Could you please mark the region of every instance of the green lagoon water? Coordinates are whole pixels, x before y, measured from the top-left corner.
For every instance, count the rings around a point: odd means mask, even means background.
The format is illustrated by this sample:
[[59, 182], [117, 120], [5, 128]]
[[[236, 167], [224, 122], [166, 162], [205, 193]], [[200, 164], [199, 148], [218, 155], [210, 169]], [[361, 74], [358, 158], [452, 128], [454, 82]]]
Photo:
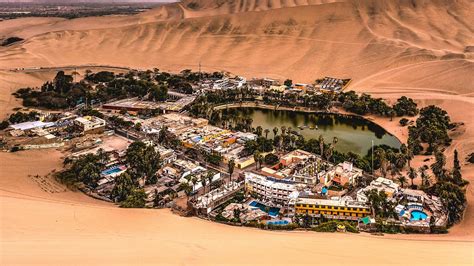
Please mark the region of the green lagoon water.
[[[253, 119], [252, 126], [255, 127], [260, 126], [264, 129], [270, 129], [269, 138], [273, 136], [273, 128], [278, 127], [281, 134], [281, 126], [291, 127], [293, 131], [297, 131], [307, 139], [315, 138], [316, 140], [321, 134], [327, 143], [332, 141], [333, 137], [338, 137], [338, 142], [336, 145], [335, 150], [342, 152], [347, 152], [351, 151], [364, 156], [371, 147], [371, 141], [373, 140], [375, 145], [384, 144], [396, 148], [400, 148], [400, 143], [398, 139], [384, 130], [381, 126], [362, 118], [354, 116], [346, 116], [334, 114], [307, 113], [282, 110], [271, 110], [256, 108], [236, 108], [232, 109], [222, 110], [222, 112], [234, 112], [240, 116], [249, 117]], [[318, 129], [310, 129], [310, 127], [317, 127]], [[298, 127], [305, 127], [302, 130]]]

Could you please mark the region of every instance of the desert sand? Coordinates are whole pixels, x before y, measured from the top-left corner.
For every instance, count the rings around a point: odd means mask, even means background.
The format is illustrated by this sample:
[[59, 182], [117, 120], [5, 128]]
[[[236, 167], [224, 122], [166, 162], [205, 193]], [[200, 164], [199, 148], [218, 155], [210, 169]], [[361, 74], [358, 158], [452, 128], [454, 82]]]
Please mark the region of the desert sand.
[[[450, 164], [453, 150], [458, 149], [462, 160], [474, 150], [474, 20], [474, 2], [466, 0], [403, 1], [375, 0], [360, 1], [286, 0], [192, 1], [186, 0], [137, 15], [66, 20], [54, 18], [29, 18], [0, 22], [0, 38], [15, 35], [26, 40], [8, 47], [0, 47], [0, 114], [2, 118], [21, 104], [9, 95], [18, 87], [39, 85], [54, 76], [54, 71], [12, 72], [12, 68], [98, 64], [179, 71], [185, 68], [196, 69], [200, 60], [204, 70], [222, 70], [249, 77], [291, 78], [295, 81], [310, 82], [321, 76], [353, 77], [350, 88], [392, 101], [403, 95], [414, 98], [421, 106], [435, 104], [447, 110], [453, 121], [465, 123], [452, 133], [453, 143], [446, 152]], [[67, 190], [49, 178], [42, 178], [50, 171], [61, 167], [61, 152], [52, 150], [0, 154], [0, 178], [1, 264], [39, 263], [58, 264], [105, 264], [172, 263], [189, 264], [232, 263], [293, 264], [299, 263], [406, 264], [422, 265], [427, 264], [472, 265], [474, 261], [474, 193], [470, 185], [467, 193], [469, 205], [463, 221], [453, 227], [448, 235], [402, 235], [378, 237], [362, 234], [319, 234], [307, 232], [272, 232], [221, 225], [193, 218], [182, 218], [164, 210], [124, 210]], [[406, 139], [406, 129], [399, 126], [397, 121], [375, 117], [371, 118], [402, 140]], [[463, 176], [473, 184], [474, 180], [474, 166], [463, 161]], [[414, 163], [423, 164], [421, 157]]]

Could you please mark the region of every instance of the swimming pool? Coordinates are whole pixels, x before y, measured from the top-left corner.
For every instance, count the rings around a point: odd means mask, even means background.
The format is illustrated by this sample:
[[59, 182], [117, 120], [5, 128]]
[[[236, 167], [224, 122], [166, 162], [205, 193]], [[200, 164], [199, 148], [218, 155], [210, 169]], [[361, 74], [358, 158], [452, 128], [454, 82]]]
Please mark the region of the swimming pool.
[[119, 165], [121, 166], [115, 166], [111, 168], [105, 170], [100, 173], [104, 176], [108, 176], [113, 174], [117, 174], [126, 170], [126, 167], [123, 165]]
[[289, 224], [289, 222], [285, 220], [278, 220], [274, 221], [268, 221], [267, 224], [270, 225], [285, 225]]
[[276, 208], [272, 207], [268, 209], [267, 206], [264, 205], [255, 201], [252, 201], [249, 205], [252, 207], [256, 207], [263, 211], [267, 212], [270, 216], [277, 216], [279, 213], [280, 208]]
[[426, 220], [428, 216], [427, 214], [422, 211], [417, 210], [413, 210], [412, 212], [411, 210], [411, 219], [410, 219], [411, 221]]

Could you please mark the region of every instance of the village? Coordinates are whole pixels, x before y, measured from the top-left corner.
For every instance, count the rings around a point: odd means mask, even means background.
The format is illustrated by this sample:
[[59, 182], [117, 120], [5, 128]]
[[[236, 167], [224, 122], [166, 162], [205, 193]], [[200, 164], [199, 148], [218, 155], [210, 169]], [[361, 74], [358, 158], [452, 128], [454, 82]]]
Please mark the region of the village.
[[[102, 103], [85, 102], [65, 112], [34, 110], [29, 121], [9, 124], [1, 134], [1, 144], [4, 151], [17, 152], [28, 149], [60, 149], [66, 154], [65, 165], [101, 154], [105, 159], [82, 182], [75, 182], [81, 191], [95, 198], [111, 202], [128, 201], [130, 197], [143, 197], [143, 208], [171, 208], [177, 213], [183, 215], [196, 215], [202, 218], [235, 225], [244, 225], [270, 229], [312, 228], [336, 220], [338, 231], [352, 230], [373, 232], [392, 230], [386, 228], [400, 228], [407, 232], [431, 233], [436, 228], [446, 228], [448, 222], [447, 211], [439, 198], [416, 189], [406, 188], [390, 179], [373, 175], [358, 168], [350, 161], [335, 163], [324, 156], [323, 150], [318, 154], [298, 149], [289, 151], [278, 149], [256, 152], [249, 150], [249, 143], [269, 138], [254, 130], [236, 130], [213, 125], [208, 119], [193, 116], [190, 107], [198, 97], [210, 92], [235, 90], [241, 88], [251, 90], [254, 98], [263, 100], [271, 93], [319, 95], [339, 93], [350, 83], [350, 79], [340, 79], [328, 77], [316, 80], [314, 84], [293, 83], [288, 80], [283, 83], [269, 78], [247, 80], [242, 77], [225, 77], [202, 79], [187, 92], [169, 90], [165, 101], [150, 101], [140, 97], [117, 99]], [[125, 173], [136, 173], [139, 162], [132, 161], [132, 150], [148, 155], [153, 154], [150, 170], [133, 180], [141, 193], [123, 192]]]

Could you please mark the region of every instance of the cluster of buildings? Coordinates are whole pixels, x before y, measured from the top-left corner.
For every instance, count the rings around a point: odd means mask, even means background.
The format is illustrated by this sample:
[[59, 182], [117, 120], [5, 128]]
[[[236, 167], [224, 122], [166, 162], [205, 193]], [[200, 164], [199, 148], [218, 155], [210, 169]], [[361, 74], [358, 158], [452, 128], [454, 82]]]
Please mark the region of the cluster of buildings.
[[278, 80], [266, 78], [254, 78], [249, 81], [248, 84], [251, 88], [255, 89], [262, 88], [267, 90], [274, 91], [282, 93], [304, 93], [311, 92], [318, 93], [335, 92], [337, 93], [343, 91], [350, 83], [351, 79], [342, 79], [330, 77], [325, 77], [321, 79], [317, 79], [314, 84], [298, 83], [293, 83], [289, 86], [283, 84]]
[[195, 100], [196, 96], [184, 94], [169, 92], [169, 96], [170, 100], [163, 102], [144, 101], [137, 98], [130, 98], [116, 101], [108, 103], [102, 105], [102, 109], [111, 112], [117, 113], [126, 111], [128, 113], [133, 115], [137, 115], [138, 113], [153, 110], [157, 110], [173, 112], [179, 112], [189, 105]]
[[59, 114], [46, 114], [42, 115], [40, 120], [20, 123], [10, 125], [4, 132], [2, 139], [6, 144], [3, 148], [10, 149], [14, 147], [18, 149], [30, 149], [57, 148], [65, 145], [65, 143], [71, 139], [91, 134], [100, 134], [104, 132], [106, 128], [106, 121], [100, 118], [93, 116], [79, 116], [67, 112]]
[[252, 133], [236, 132], [209, 125], [208, 120], [200, 118], [192, 118], [188, 116], [177, 113], [169, 113], [161, 116], [146, 120], [142, 126], [143, 130], [148, 133], [158, 133], [164, 126], [171, 133], [178, 137], [184, 147], [190, 149], [195, 149], [210, 154], [218, 155], [222, 157], [222, 161], [226, 164], [229, 160], [234, 159], [237, 168], [244, 168], [254, 163], [254, 156], [241, 156], [246, 141], [250, 140], [254, 140], [258, 137]]
[[205, 91], [226, 90], [241, 88], [246, 86], [250, 89], [258, 91], [262, 93], [265, 91], [271, 91], [283, 93], [305, 93], [309, 92], [318, 93], [335, 92], [337, 93], [343, 91], [350, 83], [351, 79], [343, 79], [330, 77], [326, 77], [316, 80], [315, 84], [297, 83], [293, 83], [288, 86], [284, 84], [280, 80], [268, 78], [253, 78], [247, 81], [244, 77], [237, 76], [233, 77], [224, 77], [221, 79], [210, 79], [201, 81], [199, 86], [195, 87]]
[[317, 89], [324, 92], [340, 92], [346, 88], [349, 84], [351, 80], [352, 79], [342, 79], [330, 77], [324, 77], [324, 78], [316, 80], [315, 89]]
[[[271, 207], [281, 208], [283, 212], [290, 216], [302, 213], [306, 205], [301, 205], [300, 202], [307, 202], [318, 199], [319, 203], [318, 206], [332, 206], [336, 207], [349, 204], [354, 205], [364, 205], [352, 199], [337, 197], [344, 193], [343, 187], [356, 183], [357, 178], [362, 177], [362, 170], [355, 167], [350, 162], [346, 162], [336, 165], [330, 163], [323, 160], [317, 155], [301, 150], [296, 150], [282, 156], [279, 162], [275, 166], [270, 168], [264, 167], [259, 171], [245, 172], [245, 188], [247, 193], [264, 205]], [[356, 217], [351, 214], [344, 218], [351, 219]], [[312, 211], [308, 214], [321, 214]], [[326, 205], [321, 203], [327, 200]], [[339, 198], [337, 201], [333, 198]], [[332, 190], [333, 187], [338, 189]]]

